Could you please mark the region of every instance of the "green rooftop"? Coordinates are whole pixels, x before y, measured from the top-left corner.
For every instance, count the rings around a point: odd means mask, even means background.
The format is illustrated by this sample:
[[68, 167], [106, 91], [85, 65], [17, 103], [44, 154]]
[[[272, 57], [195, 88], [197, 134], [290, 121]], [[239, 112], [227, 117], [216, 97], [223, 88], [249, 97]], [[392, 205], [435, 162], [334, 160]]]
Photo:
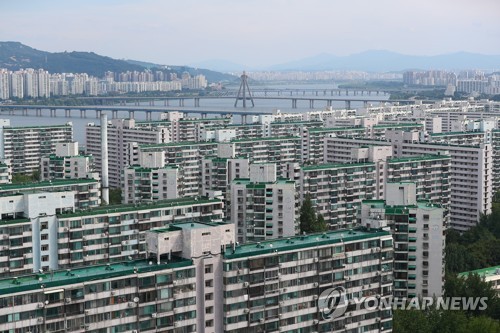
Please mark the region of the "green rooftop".
[[160, 208], [167, 208], [181, 206], [201, 204], [212, 203], [221, 203], [221, 199], [209, 199], [205, 197], [183, 197], [183, 198], [155, 201], [150, 203], [136, 204], [125, 204], [104, 206], [89, 210], [58, 215], [59, 218], [65, 218], [87, 216], [126, 212], [146, 210], [152, 210]]
[[278, 252], [294, 250], [316, 246], [344, 243], [358, 240], [376, 238], [382, 236], [389, 236], [390, 232], [377, 229], [368, 230], [364, 228], [359, 228], [352, 230], [331, 231], [321, 234], [313, 234], [302, 236], [297, 236], [286, 239], [285, 238], [277, 239], [255, 243], [249, 243], [236, 246], [235, 250], [228, 249], [224, 255], [225, 259], [234, 259], [268, 254]]
[[51, 125], [31, 126], [5, 126], [4, 129], [7, 130], [16, 130], [35, 129], [43, 129], [48, 128], [46, 129], [55, 128], [62, 128], [67, 127], [72, 128], [72, 125], [70, 124], [64, 124], [62, 125]]
[[248, 178], [235, 178], [232, 183], [234, 184], [243, 185], [247, 185], [247, 187], [264, 188], [266, 184], [295, 184], [295, 181], [283, 178], [277, 178], [276, 181], [272, 182], [253, 182]]
[[483, 135], [486, 133], [482, 132], [445, 132], [443, 133], [431, 133], [430, 135], [431, 137], [438, 136], [472, 136]]
[[389, 128], [406, 127], [423, 127], [423, 124], [409, 123], [397, 123], [395, 124], [388, 124], [374, 125], [373, 128]]
[[351, 168], [356, 167], [365, 167], [372, 166], [376, 165], [372, 162], [369, 162], [365, 163], [355, 163], [349, 164], [345, 163], [341, 164], [322, 164], [307, 166], [303, 166], [302, 169], [304, 171], [326, 170], [331, 169]]
[[154, 260], [151, 266], [149, 260], [138, 260], [126, 262], [114, 263], [108, 265], [92, 266], [76, 269], [55, 271], [48, 273], [26, 275], [16, 278], [0, 279], [0, 290], [2, 295], [33, 290], [41, 290], [42, 286], [44, 290], [52, 288], [60, 288], [66, 285], [81, 283], [116, 277], [125, 276], [134, 274], [134, 270], [139, 273], [159, 271], [160, 270], [191, 266], [193, 261], [176, 257], [168, 263], [156, 264]]
[[269, 141], [275, 141], [294, 140], [300, 140], [302, 139], [298, 136], [285, 136], [283, 137], [265, 137], [259, 138], [245, 139], [241, 139], [231, 140], [231, 143], [239, 143], [250, 142]]
[[167, 169], [177, 169], [180, 168], [176, 165], [166, 165], [163, 167], [151, 168], [143, 167], [139, 165], [132, 165], [127, 167], [128, 170], [133, 170], [137, 172], [149, 172]]
[[150, 232], [157, 233], [165, 233], [173, 231], [184, 230], [203, 229], [208, 227], [221, 226], [219, 225], [233, 224], [231, 223], [210, 223], [190, 222], [186, 222], [184, 223], [176, 223], [168, 225], [167, 227], [155, 229], [151, 229]]
[[0, 226], [12, 225], [20, 223], [24, 223], [32, 221], [31, 220], [27, 218], [19, 218], [17, 219], [13, 219], [9, 220], [5, 219], [6, 220], [0, 220]]
[[494, 276], [498, 276], [500, 279], [500, 264], [499, 266], [495, 266], [476, 270], [465, 272], [459, 273], [458, 276], [461, 277], [466, 277], [471, 274], [476, 274], [483, 278], [491, 277]]
[[176, 147], [183, 146], [203, 146], [210, 145], [214, 146], [218, 143], [210, 142], [200, 142], [188, 141], [184, 141], [182, 142], [163, 143], [161, 144], [141, 145], [139, 145], [140, 149], [143, 150], [158, 148]]
[[98, 183], [98, 181], [94, 179], [90, 179], [84, 178], [86, 179], [58, 179], [54, 180], [37, 182], [17, 184], [4, 184], [0, 185], [0, 191], [25, 190], [29, 190], [35, 188], [55, 187], [60, 186], [79, 185], [83, 184]]
[[348, 131], [356, 131], [361, 132], [365, 131], [365, 128], [361, 127], [335, 127], [333, 128], [309, 128], [308, 131], [311, 132], [329, 132]]
[[421, 156], [416, 156], [401, 158], [392, 158], [388, 159], [387, 163], [394, 163], [411, 162], [415, 162], [431, 160], [440, 160], [444, 159], [451, 160], [451, 156], [449, 155], [423, 155]]

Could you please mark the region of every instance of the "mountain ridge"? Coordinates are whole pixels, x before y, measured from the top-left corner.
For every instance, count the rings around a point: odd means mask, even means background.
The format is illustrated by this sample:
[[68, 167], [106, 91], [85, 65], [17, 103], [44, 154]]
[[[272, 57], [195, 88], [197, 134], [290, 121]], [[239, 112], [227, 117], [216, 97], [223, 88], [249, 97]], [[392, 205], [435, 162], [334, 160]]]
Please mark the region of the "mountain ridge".
[[119, 73], [129, 71], [143, 71], [148, 68], [153, 68], [164, 69], [168, 73], [172, 72], [177, 73], [179, 77], [185, 70], [192, 75], [204, 74], [209, 82], [228, 81], [233, 81], [236, 77], [229, 75], [206, 69], [196, 68], [192, 68], [188, 66], [178, 66], [158, 65], [153, 63], [133, 60], [120, 60], [90, 52], [75, 51], [69, 52], [55, 52], [53, 53], [36, 49], [16, 41], [10, 41], [4, 42], [0, 41], [0, 68], [6, 68], [9, 70], [17, 70], [25, 68], [32, 68], [37, 69], [42, 68], [52, 73], [86, 73], [93, 76], [99, 77], [103, 77], [106, 71], [110, 71]]
[[340, 56], [324, 53], [309, 57], [285, 63], [269, 66], [268, 70], [313, 70], [359, 70], [371, 72], [404, 71], [410, 69], [415, 69], [428, 70], [432, 69], [447, 70], [474, 69], [494, 70], [500, 68], [500, 55], [486, 55], [463, 51], [446, 54], [427, 56], [407, 55], [395, 52], [384, 50], [369, 50], [362, 52], [353, 54], [346, 56]]

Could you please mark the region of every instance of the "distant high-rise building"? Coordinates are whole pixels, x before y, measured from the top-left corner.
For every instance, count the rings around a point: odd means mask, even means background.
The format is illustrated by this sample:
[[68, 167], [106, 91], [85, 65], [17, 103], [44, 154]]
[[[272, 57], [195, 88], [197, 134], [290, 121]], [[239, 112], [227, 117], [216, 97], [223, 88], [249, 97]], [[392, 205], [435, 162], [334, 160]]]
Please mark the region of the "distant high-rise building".
[[31, 173], [39, 170], [41, 158], [55, 153], [56, 147], [56, 143], [65, 142], [71, 142], [73, 139], [73, 126], [70, 122], [65, 125], [33, 126], [27, 127], [11, 127], [9, 121], [0, 124], [0, 158], [8, 159], [12, 162], [13, 172], [25, 174]]

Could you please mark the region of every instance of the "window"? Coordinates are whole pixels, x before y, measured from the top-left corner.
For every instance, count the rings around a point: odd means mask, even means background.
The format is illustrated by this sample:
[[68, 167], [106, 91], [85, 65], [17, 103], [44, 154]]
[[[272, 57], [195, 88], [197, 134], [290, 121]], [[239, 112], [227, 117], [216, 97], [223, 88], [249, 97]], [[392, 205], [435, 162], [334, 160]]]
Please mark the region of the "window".
[[209, 265], [205, 265], [205, 274], [208, 274], [213, 273], [213, 265], [211, 264]]

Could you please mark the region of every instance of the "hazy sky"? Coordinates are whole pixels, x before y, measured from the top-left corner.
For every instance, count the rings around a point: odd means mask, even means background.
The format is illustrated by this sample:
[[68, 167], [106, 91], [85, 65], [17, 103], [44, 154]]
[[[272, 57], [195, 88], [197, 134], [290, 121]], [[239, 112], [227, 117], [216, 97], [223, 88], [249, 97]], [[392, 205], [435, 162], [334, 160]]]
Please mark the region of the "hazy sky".
[[147, 61], [163, 64], [189, 64], [212, 59], [225, 59], [248, 66], [262, 66], [287, 62], [323, 53], [343, 55], [374, 49], [383, 49], [408, 54], [431, 55], [462, 51], [490, 54], [500, 54], [500, 0], [250, 0], [78, 0], [0, 0], [0, 41], [18, 41], [38, 49], [49, 51], [91, 51], [107, 56]]

